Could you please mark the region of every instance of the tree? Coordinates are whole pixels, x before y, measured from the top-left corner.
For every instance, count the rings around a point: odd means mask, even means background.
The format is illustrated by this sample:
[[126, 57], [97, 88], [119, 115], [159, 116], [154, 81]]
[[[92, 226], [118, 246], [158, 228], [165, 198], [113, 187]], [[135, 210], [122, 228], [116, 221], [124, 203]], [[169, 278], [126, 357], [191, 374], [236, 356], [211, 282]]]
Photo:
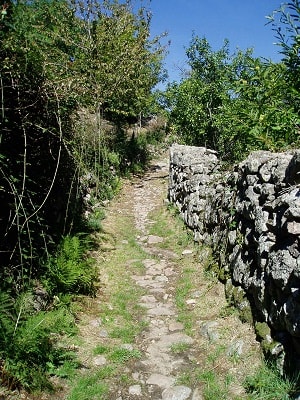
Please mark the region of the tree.
[[151, 90], [161, 79], [162, 62], [165, 50], [160, 44], [160, 36], [150, 40], [150, 34], [151, 14], [145, 7], [141, 7], [136, 13], [133, 9], [133, 4], [130, 0], [123, 3], [105, 0], [101, 2], [90, 0], [88, 4], [88, 15], [82, 8], [81, 2], [73, 1], [76, 12], [80, 17], [86, 40], [81, 52], [75, 55], [74, 68], [79, 67], [86, 79], [85, 86], [87, 103], [97, 107], [101, 106], [116, 120], [139, 115], [145, 108], [151, 96]]
[[250, 49], [245, 52], [239, 51], [234, 55], [229, 55], [229, 44], [225, 41], [224, 46], [219, 50], [213, 51], [206, 39], [201, 39], [194, 37], [187, 51], [190, 73], [188, 77], [178, 84], [174, 84], [169, 87], [166, 95], [170, 112], [170, 124], [186, 144], [206, 146], [218, 151], [221, 158], [230, 161], [236, 161], [247, 155], [249, 151], [258, 149], [279, 150], [298, 145], [299, 116], [295, 104], [297, 100], [297, 91], [289, 81], [290, 71], [289, 67], [283, 63], [273, 63], [252, 57]]
[[224, 99], [229, 96], [227, 88], [228, 76], [229, 72], [228, 65], [228, 42], [226, 41], [220, 50], [214, 52], [206, 39], [194, 36], [187, 51], [188, 62], [190, 69], [189, 77], [182, 81], [179, 85], [175, 84], [171, 85], [168, 89], [168, 96], [172, 99], [170, 119], [172, 124], [181, 134], [188, 144], [201, 145], [216, 148], [218, 140], [219, 133], [215, 123], [215, 117], [220, 111]]
[[275, 36], [278, 41], [277, 44], [281, 47], [280, 52], [283, 56], [283, 61], [290, 73], [291, 82], [294, 83], [296, 90], [300, 91], [300, 24], [299, 26], [300, 18], [300, 0], [292, 0], [283, 4], [282, 4], [280, 8], [274, 11], [272, 15], [267, 17], [268, 19], [268, 23], [272, 25], [273, 31], [275, 32]]
[[239, 77], [232, 82], [231, 89], [232, 96], [223, 104], [222, 111], [218, 116], [216, 123], [221, 132], [221, 136], [223, 140], [223, 154], [226, 158], [241, 159], [251, 151], [259, 149], [278, 151], [291, 146], [297, 146], [298, 141], [297, 126], [297, 115], [288, 101], [290, 89], [286, 79], [287, 70], [284, 64], [278, 63], [265, 62], [257, 58], [247, 57], [244, 61], [243, 68], [240, 72]]

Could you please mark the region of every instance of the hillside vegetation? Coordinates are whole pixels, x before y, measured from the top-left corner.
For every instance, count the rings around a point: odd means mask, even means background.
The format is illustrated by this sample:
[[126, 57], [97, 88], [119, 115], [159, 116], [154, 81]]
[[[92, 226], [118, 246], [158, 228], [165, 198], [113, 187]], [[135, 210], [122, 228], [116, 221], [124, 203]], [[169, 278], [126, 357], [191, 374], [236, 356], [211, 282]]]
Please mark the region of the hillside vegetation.
[[50, 365], [55, 366], [70, 356], [54, 348], [59, 336], [74, 332], [74, 317], [69, 308], [70, 300], [73, 294], [95, 294], [96, 273], [93, 263], [86, 255], [93, 244], [88, 234], [99, 227], [102, 216], [101, 202], [112, 197], [119, 185], [119, 177], [127, 172], [141, 169], [148, 159], [145, 137], [133, 135], [129, 138], [126, 129], [138, 116], [153, 113], [154, 103], [152, 89], [163, 78], [162, 61], [165, 50], [158, 37], [150, 40], [151, 13], [142, 6], [137, 11], [131, 1], [122, 2], [114, 1], [23, 0], [0, 2], [0, 101], [1, 105], [0, 116], [0, 249], [1, 259], [0, 282], [0, 378], [9, 387], [23, 386], [32, 389], [44, 387], [47, 383], [46, 375]]

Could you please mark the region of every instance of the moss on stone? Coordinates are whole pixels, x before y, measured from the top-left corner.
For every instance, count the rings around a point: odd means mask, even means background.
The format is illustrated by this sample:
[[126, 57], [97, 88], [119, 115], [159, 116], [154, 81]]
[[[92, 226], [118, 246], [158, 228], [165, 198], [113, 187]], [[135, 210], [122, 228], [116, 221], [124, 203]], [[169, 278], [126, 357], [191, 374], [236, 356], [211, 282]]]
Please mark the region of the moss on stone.
[[265, 339], [271, 337], [271, 332], [269, 327], [267, 323], [265, 322], [256, 322], [255, 325], [255, 332], [259, 341], [267, 340]]
[[248, 302], [247, 306], [243, 307], [242, 309], [238, 309], [239, 313], [239, 316], [242, 322], [246, 322], [252, 325], [253, 323], [253, 317], [251, 308]]
[[234, 286], [231, 281], [227, 281], [225, 288], [226, 297], [229, 304], [233, 306], [238, 310], [239, 316], [242, 322], [247, 322], [251, 324], [253, 324], [253, 317], [251, 307], [249, 302], [246, 296], [245, 292], [242, 288], [238, 286]]

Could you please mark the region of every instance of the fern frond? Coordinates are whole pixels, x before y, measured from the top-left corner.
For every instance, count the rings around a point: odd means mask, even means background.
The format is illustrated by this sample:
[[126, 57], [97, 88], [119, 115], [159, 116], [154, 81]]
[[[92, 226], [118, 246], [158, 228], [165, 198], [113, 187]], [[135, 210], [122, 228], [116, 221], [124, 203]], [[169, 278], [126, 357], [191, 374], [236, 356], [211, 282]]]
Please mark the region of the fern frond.
[[94, 294], [94, 283], [96, 279], [96, 272], [92, 260], [87, 258], [85, 254], [87, 249], [85, 241], [77, 236], [66, 236], [63, 240], [56, 256], [49, 258], [47, 266], [47, 282], [44, 283], [48, 289], [52, 294], [65, 293], [73, 293]]
[[8, 293], [0, 291], [0, 353], [4, 353], [2, 352], [7, 350], [7, 346], [10, 346], [15, 324], [15, 316], [14, 303], [12, 299]]

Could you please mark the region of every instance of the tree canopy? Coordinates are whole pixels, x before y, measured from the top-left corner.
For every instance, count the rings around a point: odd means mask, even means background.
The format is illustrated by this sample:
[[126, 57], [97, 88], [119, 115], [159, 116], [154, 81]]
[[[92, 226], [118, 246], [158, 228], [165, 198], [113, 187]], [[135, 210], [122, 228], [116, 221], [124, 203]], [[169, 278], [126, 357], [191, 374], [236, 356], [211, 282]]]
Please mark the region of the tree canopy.
[[278, 39], [283, 58], [279, 63], [253, 57], [251, 50], [230, 54], [229, 44], [226, 40], [220, 50], [213, 50], [207, 39], [194, 36], [186, 52], [188, 59], [189, 70], [188, 77], [178, 83], [170, 84], [166, 92], [165, 100], [170, 112], [169, 126], [183, 142], [195, 145], [207, 146], [216, 150], [224, 160], [236, 161], [247, 155], [249, 151], [258, 149], [281, 150], [299, 145], [299, 29], [298, 25], [300, 14], [299, 1], [294, 0], [276, 11], [269, 18]]

